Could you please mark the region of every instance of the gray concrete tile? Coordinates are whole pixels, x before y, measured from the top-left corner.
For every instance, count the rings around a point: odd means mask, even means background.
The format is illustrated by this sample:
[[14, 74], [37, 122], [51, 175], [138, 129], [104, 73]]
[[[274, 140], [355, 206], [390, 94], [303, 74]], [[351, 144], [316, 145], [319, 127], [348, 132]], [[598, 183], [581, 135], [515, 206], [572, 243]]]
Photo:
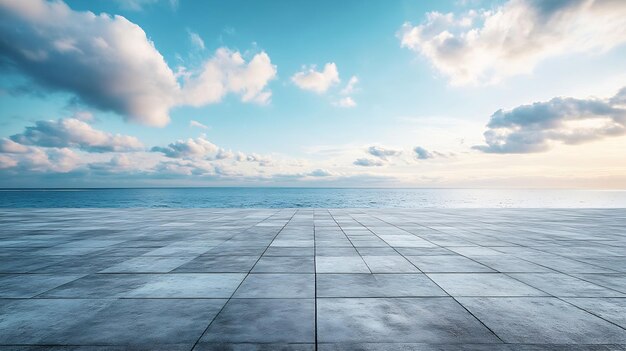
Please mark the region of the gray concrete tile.
[[461, 256], [445, 255], [441, 256], [405, 256], [408, 260], [416, 266], [422, 271], [427, 273], [434, 272], [448, 273], [461, 272], [495, 272], [491, 268]]
[[403, 257], [403, 256], [398, 255], [394, 256], [361, 256], [373, 274], [374, 273], [419, 273], [420, 271], [412, 264]]
[[500, 341], [485, 327], [462, 307], [450, 297], [435, 298], [324, 298], [318, 300], [318, 341], [322, 343], [360, 343], [365, 342], [388, 343], [392, 342], [403, 343], [415, 342], [422, 343], [496, 343]]
[[548, 297], [493, 298], [477, 297], [464, 297], [456, 299], [507, 343], [570, 344], [626, 344], [626, 331], [595, 316], [556, 298]]
[[114, 300], [49, 299], [25, 299], [23, 300], [0, 300], [0, 344], [7, 345], [20, 345], [55, 344], [64, 345], [68, 344], [69, 331], [74, 327], [84, 325], [99, 311], [110, 305]]
[[315, 253], [316, 256], [337, 257], [355, 256], [359, 256], [359, 252], [355, 248], [351, 247], [319, 247], [321, 248], [316, 248]]
[[423, 274], [357, 274], [317, 274], [317, 294], [318, 298], [327, 297], [409, 297], [432, 296], [447, 296], [447, 294], [434, 283], [429, 278]]
[[178, 345], [185, 345], [188, 349], [193, 345], [226, 302], [226, 300], [214, 299], [120, 299], [113, 302], [90, 317], [86, 323], [74, 326], [66, 331], [65, 342], [70, 344], [119, 345], [151, 345], [156, 344], [165, 345], [169, 344]]
[[574, 274], [574, 276], [601, 286], [619, 291], [626, 294], [626, 274], [622, 273], [617, 273], [615, 274]]
[[136, 257], [114, 265], [99, 272], [101, 273], [167, 273], [184, 264], [192, 260], [194, 257]]
[[506, 275], [498, 273], [428, 273], [427, 275], [436, 283], [449, 294], [453, 296], [547, 296], [548, 294], [516, 280]]
[[130, 291], [140, 287], [147, 283], [152, 277], [152, 275], [138, 274], [92, 274], [63, 285], [42, 294], [41, 297], [50, 298], [78, 298], [85, 299], [89, 298], [94, 299], [123, 297]]
[[286, 257], [279, 257], [263, 256], [257, 263], [252, 270], [253, 273], [315, 273], [314, 259], [312, 256]]
[[626, 295], [617, 291], [605, 288], [595, 284], [570, 276], [560, 273], [527, 273], [523, 274], [520, 273], [516, 274], [510, 274], [510, 276], [527, 284], [543, 291], [551, 295], [558, 297], [626, 297]]
[[310, 343], [315, 342], [315, 303], [313, 299], [231, 299], [213, 322], [201, 339], [200, 343]]
[[244, 278], [246, 274], [232, 273], [187, 273], [185, 274], [152, 274], [146, 283], [123, 294], [124, 297], [143, 298], [230, 298]]
[[296, 248], [290, 247], [268, 247], [263, 256], [284, 256], [282, 257], [291, 256], [314, 256], [314, 248], [310, 247], [306, 247], [304, 248], [300, 247]]
[[48, 274], [18, 274], [16, 275], [0, 275], [0, 298], [30, 298], [62, 285], [83, 277], [82, 275]]
[[598, 316], [618, 325], [626, 329], [626, 298], [565, 298], [566, 301], [588, 312]]
[[342, 257], [317, 257], [315, 263], [317, 273], [371, 273], [371, 272], [361, 257], [357, 256], [346, 256]]
[[223, 256], [200, 256], [174, 269], [174, 272], [179, 273], [246, 273], [250, 271], [259, 258], [258, 256]]
[[506, 273], [544, 273], [555, 272], [550, 269], [531, 262], [526, 261], [509, 254], [501, 254], [499, 255], [493, 255], [483, 256], [475, 255], [470, 258], [496, 271]]
[[261, 273], [259, 274], [249, 274], [236, 291], [233, 298], [315, 298], [315, 274], [285, 274]]
[[312, 343], [304, 344], [306, 343], [232, 343], [199, 343], [192, 351], [316, 351], [316, 345]]

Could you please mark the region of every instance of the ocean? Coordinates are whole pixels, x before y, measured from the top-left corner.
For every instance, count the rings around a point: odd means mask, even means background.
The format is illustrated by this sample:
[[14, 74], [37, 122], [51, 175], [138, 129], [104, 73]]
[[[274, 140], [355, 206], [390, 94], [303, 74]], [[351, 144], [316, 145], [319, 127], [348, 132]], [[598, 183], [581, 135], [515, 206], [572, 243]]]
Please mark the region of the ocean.
[[245, 187], [229, 188], [216, 187], [212, 188], [125, 188], [95, 189], [0, 189], [0, 207], [7, 208], [626, 208], [626, 191], [614, 190], [572, 190], [518, 189], [429, 189], [315, 188], [257, 188]]

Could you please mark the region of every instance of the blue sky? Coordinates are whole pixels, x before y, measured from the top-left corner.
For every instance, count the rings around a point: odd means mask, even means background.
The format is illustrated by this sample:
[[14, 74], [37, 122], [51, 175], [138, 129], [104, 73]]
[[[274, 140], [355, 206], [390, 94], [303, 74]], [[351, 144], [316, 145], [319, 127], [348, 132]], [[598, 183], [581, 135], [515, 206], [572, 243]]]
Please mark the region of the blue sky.
[[174, 186], [197, 185], [500, 187], [596, 187], [619, 188], [626, 187], [625, 92], [620, 92], [626, 77], [626, 5], [618, 0], [576, 0], [548, 5], [532, 0], [484, 1], [270, 1], [71, 1], [61, 2], [0, 0], [0, 109], [0, 186]]

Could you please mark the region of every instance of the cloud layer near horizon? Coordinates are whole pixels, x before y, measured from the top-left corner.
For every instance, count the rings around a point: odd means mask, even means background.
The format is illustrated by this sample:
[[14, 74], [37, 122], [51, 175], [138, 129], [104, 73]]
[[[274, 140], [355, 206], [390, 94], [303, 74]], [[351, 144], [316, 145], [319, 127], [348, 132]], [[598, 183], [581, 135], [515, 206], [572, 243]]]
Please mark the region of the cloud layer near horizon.
[[190, 69], [183, 71], [182, 84], [141, 27], [120, 16], [73, 11], [63, 2], [4, 0], [0, 0], [0, 57], [3, 63], [23, 73], [45, 88], [70, 92], [74, 94], [84, 102], [99, 109], [113, 111], [130, 121], [151, 126], [165, 126], [169, 121], [169, 110], [176, 105], [189, 105], [198, 106], [218, 102], [228, 93], [240, 95], [243, 102], [267, 103], [272, 93], [265, 87], [276, 75], [276, 69], [266, 52], [255, 54], [248, 63], [239, 52], [221, 48], [197, 70]]

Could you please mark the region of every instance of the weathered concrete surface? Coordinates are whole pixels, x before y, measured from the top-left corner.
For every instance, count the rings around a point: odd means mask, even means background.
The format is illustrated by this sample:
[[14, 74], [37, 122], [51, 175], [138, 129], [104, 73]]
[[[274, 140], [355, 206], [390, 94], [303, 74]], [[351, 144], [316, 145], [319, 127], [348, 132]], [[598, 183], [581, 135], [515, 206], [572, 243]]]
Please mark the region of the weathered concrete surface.
[[331, 210], [323, 209], [243, 210], [225, 209], [82, 209], [12, 210], [0, 210], [0, 350], [156, 350], [277, 350], [603, 350], [626, 350], [626, 210], [486, 209], [428, 209], [420, 210], [378, 209]]

